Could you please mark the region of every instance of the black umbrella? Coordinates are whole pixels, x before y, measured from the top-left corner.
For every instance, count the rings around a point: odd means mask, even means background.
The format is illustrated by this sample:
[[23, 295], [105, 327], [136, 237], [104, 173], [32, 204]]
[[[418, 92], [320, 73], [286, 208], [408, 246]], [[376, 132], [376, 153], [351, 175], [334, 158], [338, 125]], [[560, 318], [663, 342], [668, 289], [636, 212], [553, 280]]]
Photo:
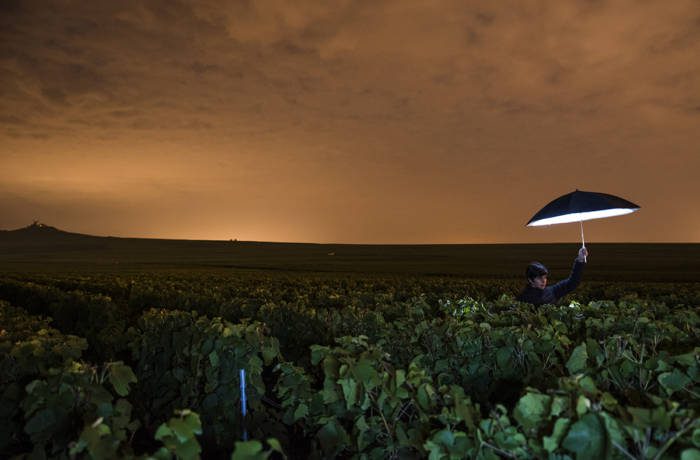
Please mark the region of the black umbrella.
[[585, 243], [582, 221], [615, 216], [631, 213], [640, 209], [638, 205], [616, 196], [602, 193], [581, 191], [577, 190], [573, 192], [562, 196], [552, 201], [535, 214], [526, 225], [531, 226], [543, 226], [563, 223], [580, 222], [583, 248]]

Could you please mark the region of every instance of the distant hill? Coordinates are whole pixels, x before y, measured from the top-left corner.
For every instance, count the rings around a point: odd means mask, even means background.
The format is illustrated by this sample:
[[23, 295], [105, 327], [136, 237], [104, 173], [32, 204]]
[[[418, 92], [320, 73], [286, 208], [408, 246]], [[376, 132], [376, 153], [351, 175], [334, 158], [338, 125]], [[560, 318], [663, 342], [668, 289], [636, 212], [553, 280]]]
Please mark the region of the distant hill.
[[0, 242], [5, 243], [28, 244], [35, 244], [52, 243], [64, 241], [83, 241], [100, 237], [63, 231], [55, 227], [36, 221], [26, 227], [14, 230], [0, 230]]
[[[328, 244], [190, 240], [102, 237], [68, 232], [39, 222], [20, 229], [0, 231], [0, 272], [66, 271], [79, 272], [89, 271], [211, 270], [262, 270], [318, 272], [378, 273], [408, 275], [447, 275], [488, 278], [522, 278], [525, 266], [532, 260], [539, 260], [549, 267], [553, 281], [567, 276], [580, 243], [548, 244], [380, 245]], [[651, 281], [700, 281], [700, 244], [635, 244], [594, 242], [587, 245], [591, 254], [584, 279]]]

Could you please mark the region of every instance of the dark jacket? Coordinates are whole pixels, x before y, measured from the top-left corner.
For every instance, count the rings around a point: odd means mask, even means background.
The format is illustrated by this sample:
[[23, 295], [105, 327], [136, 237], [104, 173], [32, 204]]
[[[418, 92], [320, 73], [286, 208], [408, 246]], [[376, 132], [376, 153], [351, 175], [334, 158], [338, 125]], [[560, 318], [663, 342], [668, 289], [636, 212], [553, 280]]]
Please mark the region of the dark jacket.
[[541, 289], [528, 285], [524, 289], [518, 296], [516, 300], [523, 302], [527, 302], [535, 305], [550, 304], [556, 303], [560, 299], [567, 294], [573, 291], [580, 283], [583, 269], [586, 263], [575, 261], [570, 276], [566, 279], [561, 281], [551, 286]]

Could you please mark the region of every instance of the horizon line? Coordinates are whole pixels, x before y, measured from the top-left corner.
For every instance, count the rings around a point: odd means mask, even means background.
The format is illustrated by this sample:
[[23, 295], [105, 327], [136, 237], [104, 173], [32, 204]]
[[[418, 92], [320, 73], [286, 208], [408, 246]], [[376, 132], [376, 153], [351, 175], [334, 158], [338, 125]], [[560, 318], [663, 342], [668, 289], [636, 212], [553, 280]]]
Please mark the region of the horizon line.
[[[256, 240], [224, 239], [180, 238], [133, 236], [99, 235], [69, 231], [36, 221], [28, 226], [12, 229], [0, 229], [0, 232], [15, 232], [25, 230], [34, 227], [44, 227], [69, 234], [89, 237], [104, 238], [151, 240], [170, 241], [197, 242], [247, 243], [292, 244], [355, 246], [456, 246], [479, 245], [580, 245], [581, 241], [535, 242], [473, 242], [439, 243], [424, 242], [418, 243], [381, 243], [375, 242], [371, 243], [341, 242], [294, 241]], [[586, 245], [615, 244], [633, 244], [646, 245], [653, 244], [686, 245], [700, 244], [700, 241], [643, 241], [639, 242], [621, 241], [592, 242], [588, 241]]]

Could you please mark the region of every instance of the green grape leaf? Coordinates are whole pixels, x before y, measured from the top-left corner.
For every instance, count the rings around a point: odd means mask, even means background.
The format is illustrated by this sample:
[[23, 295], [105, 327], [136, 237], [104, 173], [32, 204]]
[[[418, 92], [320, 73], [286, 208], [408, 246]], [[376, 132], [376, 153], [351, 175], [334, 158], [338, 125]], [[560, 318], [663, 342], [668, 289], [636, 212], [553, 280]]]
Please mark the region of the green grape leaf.
[[309, 414], [309, 409], [307, 405], [302, 403], [295, 410], [293, 415], [294, 421], [296, 421], [305, 417]]
[[32, 435], [44, 432], [48, 430], [58, 422], [56, 415], [53, 409], [49, 408], [41, 409], [32, 417], [28, 421], [25, 426], [25, 432], [30, 435]]
[[514, 411], [514, 417], [521, 425], [526, 430], [530, 430], [537, 427], [540, 423], [549, 413], [552, 398], [550, 396], [536, 393], [528, 393], [519, 400]]
[[543, 436], [543, 446], [545, 450], [551, 453], [555, 451], [559, 446], [560, 443], [570, 424], [570, 420], [567, 418], [559, 418], [555, 423], [551, 436]]
[[337, 383], [342, 387], [343, 393], [346, 403], [347, 410], [349, 409], [357, 403], [357, 382], [351, 378], [338, 379]]
[[582, 343], [574, 349], [569, 359], [566, 364], [567, 368], [572, 375], [578, 373], [586, 368], [586, 364], [588, 357], [586, 345]]
[[322, 448], [326, 456], [334, 456], [344, 448], [348, 442], [348, 436], [343, 427], [334, 420], [327, 423], [318, 431], [317, 436], [320, 442]]
[[272, 450], [281, 454], [284, 456], [284, 453], [280, 442], [275, 438], [269, 438], [266, 440]]
[[605, 445], [605, 430], [598, 416], [589, 412], [572, 426], [561, 445], [568, 450], [577, 454], [577, 460], [596, 460], [604, 457]]
[[219, 357], [216, 351], [215, 350], [211, 352], [210, 352], [208, 356], [210, 365], [213, 367], [218, 367], [219, 365]]
[[240, 441], [235, 443], [235, 447], [233, 452], [231, 456], [231, 460], [252, 460], [262, 458], [263, 446], [261, 442], [256, 440], [249, 441]]
[[195, 438], [191, 438], [176, 447], [175, 452], [178, 458], [185, 459], [198, 459], [201, 452], [201, 447], [198, 442]]
[[122, 361], [112, 363], [109, 367], [109, 375], [108, 377], [110, 382], [119, 396], [126, 396], [129, 392], [129, 384], [138, 382], [136, 376], [130, 367], [123, 364]]
[[690, 448], [682, 451], [681, 456], [681, 460], [700, 460], [700, 450], [694, 448]]
[[358, 379], [369, 388], [372, 388], [374, 380], [377, 378], [377, 373], [372, 366], [372, 362], [366, 358], [362, 358], [354, 367], [353, 372]]
[[658, 376], [658, 381], [667, 392], [671, 394], [684, 388], [690, 383], [691, 383], [691, 379], [684, 373], [677, 369], [674, 369], [673, 372], [667, 372], [663, 373]]

